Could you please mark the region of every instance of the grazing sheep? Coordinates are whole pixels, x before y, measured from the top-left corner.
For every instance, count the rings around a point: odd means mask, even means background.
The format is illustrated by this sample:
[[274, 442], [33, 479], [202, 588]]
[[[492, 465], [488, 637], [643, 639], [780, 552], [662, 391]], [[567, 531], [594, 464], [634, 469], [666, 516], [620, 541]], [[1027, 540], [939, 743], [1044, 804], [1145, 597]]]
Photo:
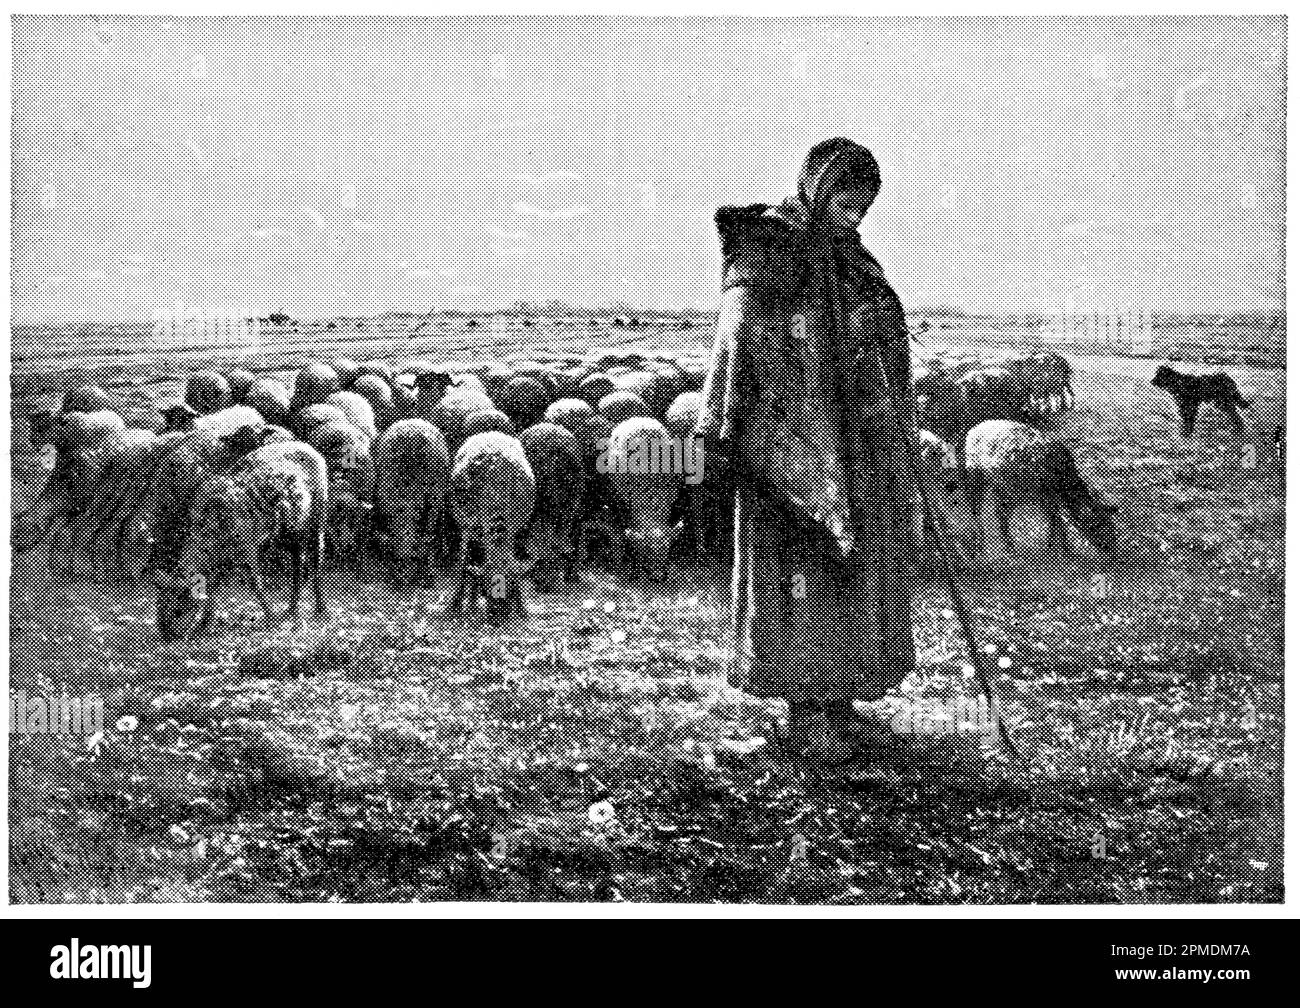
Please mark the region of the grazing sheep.
[[[82, 508], [73, 499], [74, 465], [85, 453], [97, 451], [116, 441], [127, 429], [121, 415], [106, 409], [91, 413], [74, 412], [55, 415], [47, 410], [37, 411], [30, 416], [30, 438], [35, 447], [53, 449], [53, 459], [46, 482], [28, 511], [21, 516], [19, 543], [20, 548], [31, 547], [61, 519]], [[64, 545], [57, 536], [51, 552], [51, 559], [57, 566]]]
[[296, 409], [311, 405], [325, 402], [329, 396], [340, 390], [339, 376], [329, 367], [321, 363], [313, 362], [304, 366], [295, 377], [292, 405]]
[[580, 381], [577, 395], [596, 407], [604, 397], [616, 391], [614, 380], [608, 374], [600, 373], [587, 376]]
[[723, 460], [717, 456], [710, 457], [703, 440], [695, 440], [695, 433], [703, 407], [703, 396], [697, 392], [683, 392], [677, 396], [665, 415], [665, 428], [695, 455], [689, 456], [703, 469], [698, 478], [684, 482], [680, 503], [680, 515], [687, 541], [697, 550], [714, 551], [726, 541], [729, 514], [732, 496], [726, 481], [717, 477], [724, 468]]
[[272, 424], [266, 424], [262, 429], [263, 443], [279, 443], [297, 440], [294, 434], [287, 428]]
[[367, 398], [355, 391], [339, 391], [328, 397], [325, 404], [334, 406], [340, 410], [348, 422], [372, 438], [377, 435], [376, 413]]
[[350, 423], [342, 409], [330, 403], [318, 403], [295, 410], [288, 419], [288, 426], [302, 439], [308, 442], [314, 430], [328, 423]]
[[102, 388], [92, 385], [82, 385], [67, 393], [59, 410], [60, 414], [75, 413], [94, 413], [113, 409], [116, 403], [113, 397]]
[[479, 433], [484, 433], [494, 431], [513, 435], [517, 433], [516, 427], [507, 415], [496, 409], [489, 410], [478, 410], [465, 417], [464, 434], [467, 438]]
[[627, 533], [628, 542], [643, 571], [653, 579], [660, 580], [665, 576], [669, 548], [673, 537], [669, 524], [671, 513], [683, 485], [681, 446], [658, 420], [642, 416], [627, 419], [616, 425], [610, 435], [602, 465], [609, 478], [614, 494], [625, 510], [630, 527]]
[[243, 396], [243, 404], [254, 409], [263, 416], [266, 422], [279, 425], [285, 424], [289, 414], [291, 405], [291, 393], [284, 384], [273, 379], [264, 378], [253, 381]]
[[444, 559], [447, 543], [446, 528], [447, 505], [451, 476], [451, 456], [445, 435], [435, 425], [419, 418], [397, 421], [381, 434], [373, 449], [375, 477], [373, 501], [376, 529], [385, 545], [384, 552], [393, 566], [395, 579], [401, 582], [403, 569], [414, 571], [426, 565], [432, 557]]
[[118, 413], [106, 409], [93, 412], [65, 412], [54, 418], [51, 442], [59, 451], [70, 451], [93, 448], [115, 435], [127, 429], [125, 422]]
[[675, 386], [661, 375], [649, 370], [634, 370], [615, 376], [614, 381], [617, 390], [631, 393], [639, 398], [649, 411], [646, 415], [661, 416], [675, 396]]
[[1243, 398], [1235, 381], [1223, 371], [1207, 375], [1191, 375], [1179, 372], [1166, 365], [1160, 365], [1151, 381], [1153, 385], [1166, 391], [1173, 398], [1181, 420], [1181, 432], [1183, 436], [1192, 436], [1201, 405], [1207, 403], [1214, 405], [1226, 416], [1234, 431], [1241, 433], [1245, 426], [1237, 408], [1248, 409], [1250, 404]]
[[550, 389], [541, 378], [525, 374], [516, 374], [507, 383], [496, 400], [498, 407], [521, 430], [541, 420], [553, 397]]
[[391, 387], [393, 397], [392, 420], [411, 419], [418, 417], [418, 404], [417, 389], [395, 380]]
[[361, 373], [361, 364], [350, 359], [340, 358], [333, 361], [330, 366], [337, 376], [343, 389], [350, 388]]
[[120, 521], [122, 507], [150, 465], [157, 436], [147, 431], [124, 429], [66, 451], [58, 473], [59, 481], [48, 484], [49, 492], [40, 503], [46, 506], [37, 510], [41, 524], [38, 533], [54, 529], [49, 551], [49, 564], [53, 569], [71, 571], [85, 577], [98, 578], [117, 576], [115, 543], [110, 536], [115, 519]]
[[159, 437], [142, 430], [123, 429], [109, 435], [92, 446], [74, 449], [69, 454], [69, 513], [98, 512], [119, 502], [131, 487], [123, 481], [142, 458], [150, 457]]
[[270, 624], [278, 620], [263, 584], [259, 565], [261, 548], [277, 540], [287, 546], [291, 561], [290, 613], [299, 620], [303, 580], [310, 582], [317, 617], [326, 613], [321, 580], [325, 516], [328, 503], [328, 478], [325, 460], [309, 446], [294, 442], [266, 446], [251, 453], [226, 473], [207, 479], [194, 496], [175, 567], [157, 573], [159, 630], [166, 639], [186, 638], [210, 623], [214, 606], [208, 583], [220, 571], [231, 569], [245, 577]]
[[331, 471], [368, 471], [371, 466], [371, 453], [372, 439], [363, 432], [345, 421], [330, 421], [313, 429], [306, 442], [324, 457]]
[[1072, 370], [1069, 362], [1058, 354], [1048, 351], [1041, 351], [1028, 357], [1009, 359], [1004, 366], [1026, 389], [1031, 408], [1036, 415], [1046, 417], [1065, 411], [1073, 407], [1075, 399], [1072, 383]]
[[972, 426], [988, 420], [1019, 421], [1031, 414], [1029, 395], [1023, 383], [1005, 368], [988, 367], [969, 372], [956, 380], [964, 401], [965, 423]]
[[[537, 482], [520, 441], [506, 434], [491, 432], [472, 436], [456, 451], [452, 468], [450, 501], [461, 533], [458, 583], [451, 601], [452, 608], [465, 608], [483, 596], [489, 611], [523, 607], [518, 578], [528, 571], [528, 564], [519, 560], [518, 542], [533, 513], [536, 501]], [[481, 565], [470, 567], [476, 552], [481, 556]]]
[[162, 411], [165, 423], [162, 433], [167, 434], [198, 429], [205, 430], [218, 437], [223, 437], [247, 427], [261, 429], [266, 422], [260, 412], [249, 406], [229, 406], [215, 413], [200, 415], [191, 407], [184, 403], [165, 407]]
[[708, 362], [701, 358], [678, 358], [677, 366], [682, 375], [686, 391], [693, 391], [698, 392], [702, 390], [709, 371]]
[[231, 369], [223, 372], [234, 404], [246, 404], [246, 397], [249, 390], [257, 380], [256, 375], [249, 371], [242, 369]]
[[391, 385], [396, 377], [394, 369], [384, 361], [378, 360], [372, 360], [360, 364], [357, 373], [357, 379], [367, 375], [372, 375], [378, 377], [386, 384]]
[[201, 371], [195, 373], [187, 380], [184, 393], [184, 401], [200, 414], [213, 414], [225, 409], [233, 404], [232, 390], [225, 376], [215, 371]]
[[573, 433], [583, 421], [594, 415], [595, 411], [592, 405], [582, 398], [564, 398], [551, 403], [547, 408], [544, 414], [544, 421], [563, 427]]
[[697, 392], [683, 392], [676, 396], [666, 412], [664, 420], [665, 426], [673, 436], [681, 438], [690, 436], [696, 428], [704, 402], [702, 395]]
[[966, 469], [974, 487], [981, 549], [986, 563], [1003, 566], [1020, 550], [1042, 550], [1055, 544], [1074, 549], [1080, 536], [1098, 552], [1107, 555], [1115, 550], [1116, 538], [1111, 509], [1094, 493], [1079, 473], [1067, 447], [1047, 443], [1039, 432], [1025, 424], [996, 420], [977, 424], [967, 436], [965, 448]]
[[581, 445], [571, 432], [555, 424], [542, 422], [520, 433], [520, 441], [535, 477], [537, 489], [537, 501], [533, 520], [528, 528], [527, 555], [536, 562], [531, 577], [540, 588], [554, 587], [560, 574], [568, 581], [577, 581], [576, 552], [586, 479]]
[[496, 408], [486, 394], [476, 390], [453, 388], [445, 382], [450, 380], [444, 375], [423, 375], [416, 378], [418, 391], [417, 410], [421, 418], [433, 423], [443, 431], [451, 445], [458, 446], [467, 438], [466, 421], [471, 414]]
[[653, 414], [644, 400], [634, 393], [625, 390], [613, 392], [599, 400], [598, 411], [616, 425], [626, 420], [636, 418], [652, 418]]
[[542, 386], [549, 402], [553, 399], [556, 391], [556, 382], [552, 368], [533, 360], [527, 360], [516, 362], [512, 361], [510, 366], [515, 378], [531, 378]]
[[371, 408], [377, 428], [381, 429], [392, 423], [395, 418], [394, 405], [394, 395], [392, 387], [380, 377], [372, 374], [362, 374], [354, 381], [351, 390], [366, 400]]

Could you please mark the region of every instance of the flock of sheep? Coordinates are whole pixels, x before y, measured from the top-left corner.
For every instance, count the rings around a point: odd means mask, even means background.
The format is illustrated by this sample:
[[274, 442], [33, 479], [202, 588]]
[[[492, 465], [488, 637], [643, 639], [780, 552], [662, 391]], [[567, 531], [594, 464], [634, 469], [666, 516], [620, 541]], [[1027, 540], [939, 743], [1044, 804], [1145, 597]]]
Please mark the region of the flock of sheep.
[[[158, 588], [158, 628], [168, 638], [199, 633], [213, 616], [209, 582], [218, 572], [243, 576], [271, 621], [277, 618], [262, 579], [267, 563], [288, 564], [294, 615], [308, 587], [318, 614], [323, 614], [322, 570], [379, 559], [398, 582], [410, 582], [433, 566], [455, 569], [453, 607], [504, 610], [521, 605], [521, 577], [549, 590], [596, 558], [661, 578], [674, 543], [687, 542], [696, 553], [722, 550], [730, 517], [724, 465], [707, 465], [694, 432], [707, 365], [704, 359], [613, 349], [580, 356], [556, 354], [473, 364], [308, 362], [287, 382], [242, 370], [202, 371], [188, 377], [182, 401], [162, 407], [123, 403], [101, 388], [86, 385], [69, 393], [58, 409], [31, 416], [32, 440], [49, 454], [51, 472], [44, 489], [15, 530], [21, 544], [48, 537], [51, 563], [107, 578], [151, 577]], [[932, 360], [918, 369], [914, 381], [922, 424], [921, 480], [947, 538], [968, 563], [1002, 562], [1017, 550], [1064, 539], [1105, 552], [1115, 547], [1109, 512], [1080, 477], [1070, 453], [1031, 426], [1073, 404], [1069, 364], [1052, 353], [999, 361]]]

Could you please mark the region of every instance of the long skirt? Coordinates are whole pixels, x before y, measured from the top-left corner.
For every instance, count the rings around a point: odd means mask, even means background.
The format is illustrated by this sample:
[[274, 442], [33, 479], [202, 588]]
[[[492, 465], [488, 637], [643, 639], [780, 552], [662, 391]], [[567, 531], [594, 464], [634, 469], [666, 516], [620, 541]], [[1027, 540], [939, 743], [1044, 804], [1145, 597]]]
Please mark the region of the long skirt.
[[754, 489], [739, 489], [736, 500], [735, 547], [732, 585], [733, 627], [736, 650], [731, 682], [755, 696], [784, 698], [792, 702], [876, 700], [903, 681], [915, 669], [916, 653], [912, 616], [912, 582], [916, 571], [858, 553], [846, 558], [829, 534]]

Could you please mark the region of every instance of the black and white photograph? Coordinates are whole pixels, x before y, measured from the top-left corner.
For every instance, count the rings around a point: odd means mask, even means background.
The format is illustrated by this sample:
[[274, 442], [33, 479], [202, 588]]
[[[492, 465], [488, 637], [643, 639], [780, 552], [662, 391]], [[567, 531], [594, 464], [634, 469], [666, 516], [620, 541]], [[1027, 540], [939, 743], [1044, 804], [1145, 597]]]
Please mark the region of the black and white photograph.
[[[876, 913], [1224, 909], [1246, 918], [1284, 907], [1287, 17], [1277, 14], [820, 16], [790, 8], [765, 14], [200, 14], [13, 13], [9, 28], [10, 216], [7, 876], [9, 911], [108, 916], [134, 905], [274, 916], [277, 908], [426, 905], [471, 917], [583, 905], [583, 916]], [[93, 946], [51, 949], [50, 976], [86, 979]]]

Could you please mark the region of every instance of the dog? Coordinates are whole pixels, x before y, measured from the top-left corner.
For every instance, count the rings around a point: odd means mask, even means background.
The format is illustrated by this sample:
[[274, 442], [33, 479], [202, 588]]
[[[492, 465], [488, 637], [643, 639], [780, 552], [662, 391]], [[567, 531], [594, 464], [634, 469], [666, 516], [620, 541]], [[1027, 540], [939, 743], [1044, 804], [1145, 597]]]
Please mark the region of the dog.
[[1244, 423], [1237, 409], [1249, 408], [1249, 403], [1243, 398], [1235, 381], [1224, 372], [1198, 376], [1181, 373], [1166, 365], [1160, 365], [1151, 381], [1153, 385], [1168, 392], [1174, 400], [1182, 423], [1181, 435], [1191, 437], [1200, 407], [1205, 403], [1213, 404], [1227, 417], [1234, 430], [1239, 433], [1244, 432]]

